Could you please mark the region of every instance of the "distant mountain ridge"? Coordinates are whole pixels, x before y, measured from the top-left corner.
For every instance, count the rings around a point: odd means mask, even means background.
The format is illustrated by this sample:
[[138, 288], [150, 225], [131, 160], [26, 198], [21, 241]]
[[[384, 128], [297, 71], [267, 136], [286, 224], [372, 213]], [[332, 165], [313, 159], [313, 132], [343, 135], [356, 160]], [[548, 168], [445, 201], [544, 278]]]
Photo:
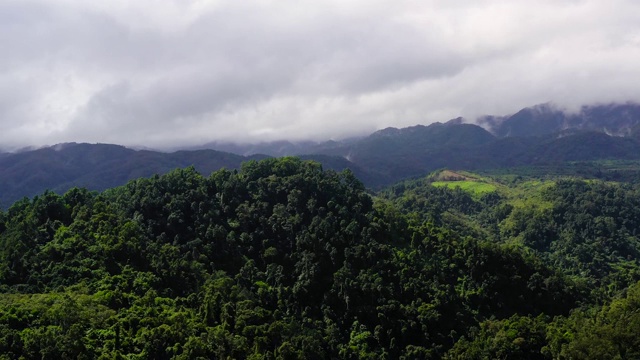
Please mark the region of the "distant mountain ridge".
[[[245, 156], [213, 150], [178, 151], [170, 153], [146, 150], [135, 150], [118, 145], [106, 144], [66, 143], [43, 148], [15, 153], [4, 153], [0, 158], [0, 206], [7, 207], [24, 196], [31, 197], [48, 189], [61, 193], [73, 187], [82, 187], [99, 191], [122, 185], [131, 180], [156, 174], [164, 174], [174, 169], [194, 166], [201, 174], [208, 174], [221, 168], [238, 169], [244, 161], [266, 159], [267, 155], [258, 155]], [[355, 165], [342, 158], [323, 155], [301, 156], [301, 158], [321, 161], [327, 169], [342, 170], [348, 167], [353, 169], [355, 175], [364, 179], [368, 176]]]
[[601, 132], [614, 136], [628, 136], [637, 131], [640, 124], [640, 105], [632, 103], [614, 104], [583, 106], [577, 113], [567, 112], [549, 104], [544, 104], [523, 109], [513, 115], [500, 117], [492, 116], [486, 116], [478, 119], [478, 124], [486, 128], [498, 137], [531, 136], [550, 134], [572, 129]]
[[[480, 117], [474, 121], [461, 118], [452, 119], [445, 123], [449, 125], [479, 125], [493, 135], [499, 138], [510, 137], [522, 137], [541, 136], [573, 131], [591, 131], [605, 133], [612, 136], [633, 137], [640, 138], [640, 104], [630, 102], [622, 104], [588, 105], [583, 106], [576, 112], [571, 112], [549, 103], [525, 108], [511, 115], [500, 116], [490, 115]], [[246, 156], [257, 154], [264, 154], [272, 156], [283, 156], [321, 153], [341, 156], [345, 156], [346, 150], [363, 142], [369, 142], [371, 137], [388, 136], [404, 136], [428, 127], [424, 125], [417, 125], [400, 129], [392, 127], [385, 128], [365, 137], [352, 138], [340, 141], [333, 140], [321, 142], [305, 141], [299, 142], [285, 141], [263, 142], [255, 144], [240, 144], [228, 142], [213, 142], [198, 146], [186, 148], [186, 150], [209, 149], [234, 153]]]
[[118, 145], [69, 143], [15, 153], [5, 153], [0, 156], [0, 206], [6, 207], [23, 196], [33, 196], [49, 189], [61, 193], [74, 186], [100, 190], [121, 185], [132, 179], [165, 173], [175, 168], [193, 166], [204, 175], [223, 167], [231, 169], [239, 168], [242, 162], [272, 156], [294, 155], [320, 162], [327, 169], [341, 170], [348, 168], [369, 187], [378, 188], [411, 177], [423, 176], [439, 168], [473, 170], [533, 165], [560, 164], [570, 161], [587, 161], [605, 159], [640, 160], [640, 105], [628, 104], [587, 106], [576, 113], [566, 113], [547, 104], [524, 109], [511, 116], [480, 118], [479, 125], [466, 123], [460, 118], [444, 123], [378, 130], [367, 137], [339, 141], [294, 143], [290, 142], [263, 143], [249, 146], [227, 144], [224, 151], [213, 149], [183, 150], [169, 153], [146, 150], [135, 150]]
[[123, 184], [132, 179], [165, 173], [177, 167], [195, 165], [205, 172], [223, 167], [234, 168], [247, 158], [233, 154], [219, 152], [212, 150], [206, 150], [168, 154], [150, 151], [137, 151], [119, 145], [99, 144], [82, 144], [70, 143], [7, 155], [0, 158], [0, 200], [3, 207], [24, 196], [33, 196], [47, 189], [61, 192], [75, 186], [88, 188], [94, 190], [101, 190]]

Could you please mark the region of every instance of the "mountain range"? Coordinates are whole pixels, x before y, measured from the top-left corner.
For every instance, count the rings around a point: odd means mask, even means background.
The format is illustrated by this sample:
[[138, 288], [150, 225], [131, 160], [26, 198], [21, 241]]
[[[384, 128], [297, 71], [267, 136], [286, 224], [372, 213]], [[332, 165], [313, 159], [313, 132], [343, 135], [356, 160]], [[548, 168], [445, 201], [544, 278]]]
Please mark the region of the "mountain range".
[[380, 130], [366, 137], [338, 141], [293, 143], [285, 141], [248, 145], [225, 143], [211, 143], [195, 148], [168, 153], [148, 150], [134, 150], [119, 145], [66, 143], [44, 148], [0, 155], [0, 206], [6, 207], [24, 196], [30, 197], [49, 189], [59, 193], [74, 187], [84, 187], [94, 190], [101, 190], [123, 184], [132, 179], [165, 173], [175, 168], [193, 166], [200, 172], [206, 174], [223, 167], [230, 169], [239, 168], [242, 162], [273, 156], [293, 155], [321, 162], [326, 169], [340, 170], [348, 168], [369, 187], [376, 188], [388, 185], [403, 179], [425, 175], [439, 168], [474, 170], [533, 165], [557, 165], [572, 161], [586, 161], [606, 159], [631, 160], [640, 159], [640, 105], [628, 103], [585, 106], [578, 111], [568, 112], [548, 104], [523, 109], [513, 115], [480, 117], [475, 125], [460, 118], [443, 123]]

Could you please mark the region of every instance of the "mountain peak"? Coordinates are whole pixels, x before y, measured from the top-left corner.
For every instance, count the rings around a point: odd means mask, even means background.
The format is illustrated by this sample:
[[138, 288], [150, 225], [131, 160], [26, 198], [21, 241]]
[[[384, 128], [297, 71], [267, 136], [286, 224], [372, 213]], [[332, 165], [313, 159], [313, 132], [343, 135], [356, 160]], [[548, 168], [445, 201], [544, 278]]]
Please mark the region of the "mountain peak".
[[486, 116], [479, 118], [477, 122], [498, 137], [521, 137], [547, 135], [570, 129], [588, 130], [606, 133], [610, 135], [621, 136], [627, 136], [631, 134], [633, 128], [640, 125], [640, 105], [632, 103], [583, 106], [578, 113], [570, 113], [551, 103], [546, 103], [522, 109], [514, 114], [506, 116]]

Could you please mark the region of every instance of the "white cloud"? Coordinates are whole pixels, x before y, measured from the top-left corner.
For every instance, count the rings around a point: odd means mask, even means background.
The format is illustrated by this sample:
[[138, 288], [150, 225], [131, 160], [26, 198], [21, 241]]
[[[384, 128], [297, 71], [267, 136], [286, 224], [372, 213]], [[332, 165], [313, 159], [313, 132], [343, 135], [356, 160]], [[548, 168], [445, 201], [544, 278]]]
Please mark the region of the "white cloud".
[[535, 2], [497, 0], [413, 1], [126, 1], [90, 2], [78, 0], [36, 1], [0, 2], [0, 117], [0, 143], [6, 146], [42, 145], [63, 141], [113, 142], [130, 145], [163, 146], [198, 143], [219, 139], [255, 140], [336, 138], [370, 132], [378, 128], [444, 121], [454, 117], [512, 113], [522, 107], [552, 101], [568, 108], [591, 102], [639, 101], [640, 73], [640, 4], [630, 0], [546, 0]]

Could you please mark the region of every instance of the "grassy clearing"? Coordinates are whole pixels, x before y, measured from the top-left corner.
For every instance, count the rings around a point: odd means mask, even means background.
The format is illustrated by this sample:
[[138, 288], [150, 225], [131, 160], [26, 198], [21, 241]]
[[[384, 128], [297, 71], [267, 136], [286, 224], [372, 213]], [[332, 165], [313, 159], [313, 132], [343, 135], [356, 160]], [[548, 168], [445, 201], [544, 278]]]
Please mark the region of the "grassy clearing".
[[476, 181], [463, 180], [461, 181], [437, 181], [432, 183], [431, 185], [437, 187], [447, 187], [453, 189], [457, 187], [464, 191], [469, 193], [474, 196], [478, 196], [479, 197], [487, 193], [495, 192], [498, 188], [494, 185], [489, 183]]

